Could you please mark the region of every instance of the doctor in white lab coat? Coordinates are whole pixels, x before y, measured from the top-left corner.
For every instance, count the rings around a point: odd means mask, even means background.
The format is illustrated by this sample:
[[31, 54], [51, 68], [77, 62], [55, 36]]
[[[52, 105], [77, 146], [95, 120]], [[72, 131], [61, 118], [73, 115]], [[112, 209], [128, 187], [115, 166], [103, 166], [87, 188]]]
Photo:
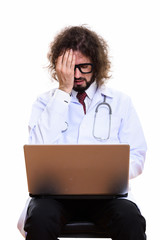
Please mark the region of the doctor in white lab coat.
[[[84, 54], [84, 44], [79, 37], [76, 43], [70, 39], [70, 46], [63, 47], [57, 56], [55, 63], [53, 59], [55, 51], [55, 45], [58, 49], [58, 45], [60, 34], [56, 39], [52, 44], [49, 59], [51, 63], [50, 68], [55, 68], [55, 72], [59, 82], [59, 87], [41, 95], [33, 105], [29, 126], [29, 143], [34, 144], [116, 144], [126, 143], [130, 145], [130, 161], [129, 178], [131, 179], [136, 177], [142, 173], [147, 148], [143, 132], [137, 115], [130, 98], [126, 95], [122, 93], [109, 88], [103, 83], [104, 79], [98, 82], [98, 75], [94, 69], [97, 59], [91, 56], [88, 52]], [[32, 220], [35, 207], [33, 200], [29, 199], [19, 221], [18, 226], [24, 236], [27, 231], [27, 239], [45, 239], [55, 239], [53, 236], [49, 238], [46, 232], [41, 231], [37, 232], [33, 230], [34, 226]], [[139, 223], [137, 217], [136, 234], [134, 234], [135, 231], [134, 220], [127, 229], [127, 233], [122, 227], [122, 223], [119, 223], [120, 226], [114, 226], [114, 233], [117, 230], [116, 236], [111, 231], [109, 236], [115, 240], [122, 239], [132, 239], [136, 240], [146, 239], [145, 232], [145, 221], [137, 208], [139, 219]], [[74, 37], [79, 29], [78, 36], [85, 37], [87, 42], [87, 36], [90, 34], [94, 41], [98, 41], [94, 34], [89, 30], [83, 27], [71, 27], [64, 31], [63, 34], [69, 34], [69, 32], [74, 31]], [[85, 90], [86, 96], [84, 100], [84, 104], [80, 103], [77, 97], [78, 92], [83, 93]], [[119, 234], [119, 227], [124, 230]], [[104, 51], [106, 55], [108, 54], [103, 47], [102, 52]], [[107, 75], [109, 67], [109, 61], [104, 64], [108, 64]], [[129, 210], [124, 208], [123, 214]], [[130, 219], [127, 222], [134, 218], [131, 213]], [[25, 228], [25, 232], [23, 226], [26, 218]], [[128, 200], [132, 200], [129, 193]], [[29, 209], [27, 215], [27, 219], [26, 216], [27, 207]], [[81, 44], [77, 47], [79, 40]], [[95, 111], [99, 105], [97, 113]], [[92, 42], [87, 45], [91, 46]], [[108, 104], [100, 104], [104, 102]], [[108, 232], [106, 224], [106, 231]], [[119, 199], [118, 201], [124, 202]], [[104, 44], [106, 48], [108, 46]]]

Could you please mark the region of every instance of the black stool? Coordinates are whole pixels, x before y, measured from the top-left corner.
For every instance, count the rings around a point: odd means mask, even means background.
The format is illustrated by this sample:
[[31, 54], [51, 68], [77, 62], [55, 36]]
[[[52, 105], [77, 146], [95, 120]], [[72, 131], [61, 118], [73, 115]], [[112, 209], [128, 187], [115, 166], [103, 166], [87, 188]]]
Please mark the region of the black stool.
[[65, 225], [62, 231], [62, 232], [59, 237], [72, 238], [72, 237], [75, 238], [106, 238], [106, 234], [99, 229], [93, 222], [70, 222]]

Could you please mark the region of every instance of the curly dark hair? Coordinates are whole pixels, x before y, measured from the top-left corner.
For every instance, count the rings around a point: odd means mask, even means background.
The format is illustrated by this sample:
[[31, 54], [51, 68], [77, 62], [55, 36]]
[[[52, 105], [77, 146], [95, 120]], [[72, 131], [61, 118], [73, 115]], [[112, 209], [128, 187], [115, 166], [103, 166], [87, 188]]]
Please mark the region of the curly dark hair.
[[93, 75], [94, 81], [96, 78], [97, 85], [99, 86], [103, 84], [104, 82], [110, 78], [109, 73], [111, 65], [108, 54], [108, 46], [106, 42], [103, 38], [93, 31], [84, 26], [70, 26], [72, 27], [67, 27], [62, 30], [55, 38], [53, 42], [51, 42], [50, 47], [50, 49], [48, 55], [48, 59], [50, 63], [48, 67], [50, 71], [52, 78], [58, 80], [56, 74], [55, 67], [57, 58], [64, 53], [67, 49], [71, 49], [74, 51], [79, 51], [84, 55], [90, 58], [91, 62], [92, 62], [94, 67]]

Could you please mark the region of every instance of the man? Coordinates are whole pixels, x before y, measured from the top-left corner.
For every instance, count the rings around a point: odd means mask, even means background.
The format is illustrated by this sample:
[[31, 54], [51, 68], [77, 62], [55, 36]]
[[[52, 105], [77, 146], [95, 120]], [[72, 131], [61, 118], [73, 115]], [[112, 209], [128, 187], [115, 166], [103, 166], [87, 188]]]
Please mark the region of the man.
[[[64, 29], [55, 39], [51, 44], [48, 56], [50, 63], [49, 68], [53, 78], [58, 80], [59, 84], [58, 88], [51, 91], [40, 96], [34, 104], [29, 125], [30, 133], [29, 140], [30, 144], [85, 144], [94, 143], [98, 144], [119, 143], [126, 143], [130, 145], [130, 179], [136, 177], [142, 172], [143, 168], [146, 150], [146, 145], [142, 130], [137, 116], [129, 97], [119, 92], [109, 88], [104, 83], [109, 78], [110, 62], [108, 58], [108, 47], [106, 42], [94, 32], [82, 26], [78, 27], [69, 27]], [[146, 239], [145, 230], [145, 219], [141, 214], [136, 204], [128, 199], [90, 200], [56, 200], [52, 197], [36, 197], [31, 199], [28, 209], [24, 229], [27, 233], [26, 240], [57, 240], [64, 223], [72, 219], [77, 219], [84, 220], [88, 217], [101, 226], [102, 231], [106, 232], [106, 236], [115, 240], [142, 240]], [[97, 105], [105, 100], [108, 103], [112, 110], [111, 126], [108, 122], [109, 120], [106, 116], [108, 113], [108, 108], [102, 108], [94, 123], [94, 116]]]

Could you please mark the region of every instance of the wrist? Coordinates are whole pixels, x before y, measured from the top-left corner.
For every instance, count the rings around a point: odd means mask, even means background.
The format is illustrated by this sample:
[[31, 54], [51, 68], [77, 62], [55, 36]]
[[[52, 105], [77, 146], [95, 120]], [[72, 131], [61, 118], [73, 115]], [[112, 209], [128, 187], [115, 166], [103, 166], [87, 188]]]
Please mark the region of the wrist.
[[60, 90], [65, 92], [69, 94], [71, 93], [72, 89], [73, 88], [66, 88], [62, 86], [59, 87]]

